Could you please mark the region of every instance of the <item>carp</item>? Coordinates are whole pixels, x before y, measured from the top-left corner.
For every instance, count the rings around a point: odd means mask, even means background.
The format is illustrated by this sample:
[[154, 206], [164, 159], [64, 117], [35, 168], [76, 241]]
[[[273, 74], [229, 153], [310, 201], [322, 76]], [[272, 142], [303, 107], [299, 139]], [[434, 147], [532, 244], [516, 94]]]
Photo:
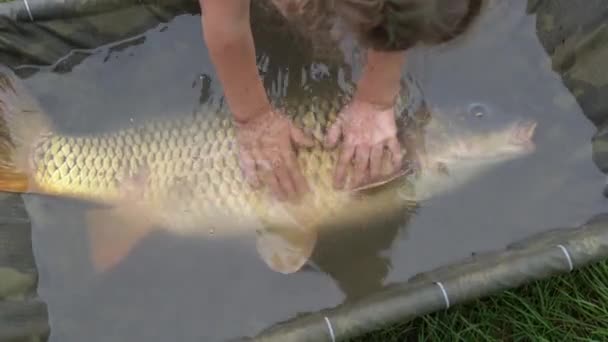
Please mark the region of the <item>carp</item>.
[[[346, 227], [358, 218], [380, 217], [390, 211], [399, 210], [465, 183], [480, 172], [503, 162], [529, 154], [535, 148], [532, 139], [536, 126], [534, 121], [519, 121], [507, 127], [477, 134], [444, 137], [440, 117], [431, 119], [423, 146], [413, 146], [419, 151], [420, 169], [413, 177], [404, 171], [396, 175], [385, 173], [387, 179], [358, 189], [338, 190], [332, 187], [332, 176], [338, 151], [324, 148], [323, 139], [326, 128], [333, 123], [348, 98], [340, 96], [286, 101], [285, 113], [315, 139], [315, 146], [297, 148], [297, 160], [311, 191], [296, 203], [275, 201], [267, 188], [254, 189], [249, 186], [240, 170], [234, 128], [229, 111], [206, 103], [193, 115], [168, 117], [130, 125], [116, 131], [89, 135], [72, 135], [59, 132], [19, 78], [6, 68], [0, 70], [0, 191], [67, 197], [100, 205], [87, 213], [87, 229], [91, 243], [91, 254], [94, 267], [102, 272], [115, 265], [128, 255], [138, 241], [151, 232], [161, 229], [177, 234], [219, 236], [255, 234], [258, 255], [272, 270], [286, 274], [298, 271], [309, 259], [314, 249], [320, 227]], [[407, 94], [402, 92], [396, 102], [396, 113], [400, 131], [404, 131]], [[406, 181], [411, 185], [405, 192], [399, 184]]]

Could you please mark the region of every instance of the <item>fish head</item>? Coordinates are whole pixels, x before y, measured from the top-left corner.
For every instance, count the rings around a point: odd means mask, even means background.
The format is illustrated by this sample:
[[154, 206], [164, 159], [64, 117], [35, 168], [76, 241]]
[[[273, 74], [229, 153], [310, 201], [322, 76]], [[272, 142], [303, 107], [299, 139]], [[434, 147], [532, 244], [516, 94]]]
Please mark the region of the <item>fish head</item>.
[[416, 201], [422, 201], [453, 190], [467, 183], [479, 175], [503, 163], [526, 156], [533, 152], [536, 148], [533, 138], [538, 124], [534, 121], [518, 121], [500, 129], [494, 129], [482, 133], [478, 132], [462, 135], [457, 138], [453, 137], [444, 138], [438, 136], [436, 141], [429, 141], [433, 148], [425, 151], [421, 156], [419, 170], [412, 179], [414, 192], [406, 194]]
[[519, 122], [512, 126], [508, 131], [508, 143], [506, 148], [508, 152], [517, 153], [522, 153], [533, 152], [536, 146], [533, 139], [536, 131], [537, 123], [536, 121], [527, 121], [525, 122]]
[[[510, 158], [519, 157], [534, 152], [536, 148], [536, 145], [533, 138], [537, 127], [537, 121], [527, 120], [529, 121], [519, 121], [509, 126], [501, 132], [498, 132], [499, 138], [494, 147], [494, 153], [496, 157]], [[500, 137], [502, 134], [502, 140]]]
[[536, 145], [533, 138], [537, 127], [537, 122], [532, 120], [518, 121], [503, 128], [482, 134], [477, 133], [452, 141], [442, 156], [450, 160], [452, 159], [460, 161], [467, 160], [477, 161], [508, 160], [521, 157], [531, 153], [535, 151]]

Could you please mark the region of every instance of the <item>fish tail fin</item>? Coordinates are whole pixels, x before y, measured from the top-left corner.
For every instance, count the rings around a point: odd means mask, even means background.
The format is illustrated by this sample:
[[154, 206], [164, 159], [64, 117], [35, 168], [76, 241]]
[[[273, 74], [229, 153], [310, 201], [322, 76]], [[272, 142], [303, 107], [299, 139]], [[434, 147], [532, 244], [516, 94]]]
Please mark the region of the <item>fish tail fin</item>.
[[32, 145], [44, 134], [50, 131], [51, 126], [37, 102], [30, 94], [20, 79], [8, 67], [0, 66], [0, 191], [21, 193], [28, 192], [31, 188], [29, 173], [29, 165], [28, 161]]

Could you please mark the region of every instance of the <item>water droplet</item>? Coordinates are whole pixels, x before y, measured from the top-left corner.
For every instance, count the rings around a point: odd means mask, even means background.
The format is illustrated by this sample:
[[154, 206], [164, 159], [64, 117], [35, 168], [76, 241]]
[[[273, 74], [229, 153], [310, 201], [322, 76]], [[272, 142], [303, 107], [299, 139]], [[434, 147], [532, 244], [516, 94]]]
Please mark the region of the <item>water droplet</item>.
[[129, 120], [131, 123], [134, 123], [134, 118], [131, 117]]
[[479, 117], [486, 116], [489, 112], [488, 108], [484, 105], [479, 103], [474, 103], [469, 106], [468, 111], [470, 114], [476, 116], [474, 117]]
[[209, 229], [209, 234], [212, 235], [216, 234], [215, 233], [215, 230], [212, 228]]

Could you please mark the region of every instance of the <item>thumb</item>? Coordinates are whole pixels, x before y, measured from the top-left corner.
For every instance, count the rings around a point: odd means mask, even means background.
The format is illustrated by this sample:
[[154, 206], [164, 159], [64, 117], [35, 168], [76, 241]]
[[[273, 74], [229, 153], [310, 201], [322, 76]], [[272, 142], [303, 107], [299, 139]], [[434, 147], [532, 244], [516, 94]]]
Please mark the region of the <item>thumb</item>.
[[293, 124], [290, 124], [290, 134], [293, 141], [300, 146], [311, 147], [315, 144], [312, 138], [302, 130]]

